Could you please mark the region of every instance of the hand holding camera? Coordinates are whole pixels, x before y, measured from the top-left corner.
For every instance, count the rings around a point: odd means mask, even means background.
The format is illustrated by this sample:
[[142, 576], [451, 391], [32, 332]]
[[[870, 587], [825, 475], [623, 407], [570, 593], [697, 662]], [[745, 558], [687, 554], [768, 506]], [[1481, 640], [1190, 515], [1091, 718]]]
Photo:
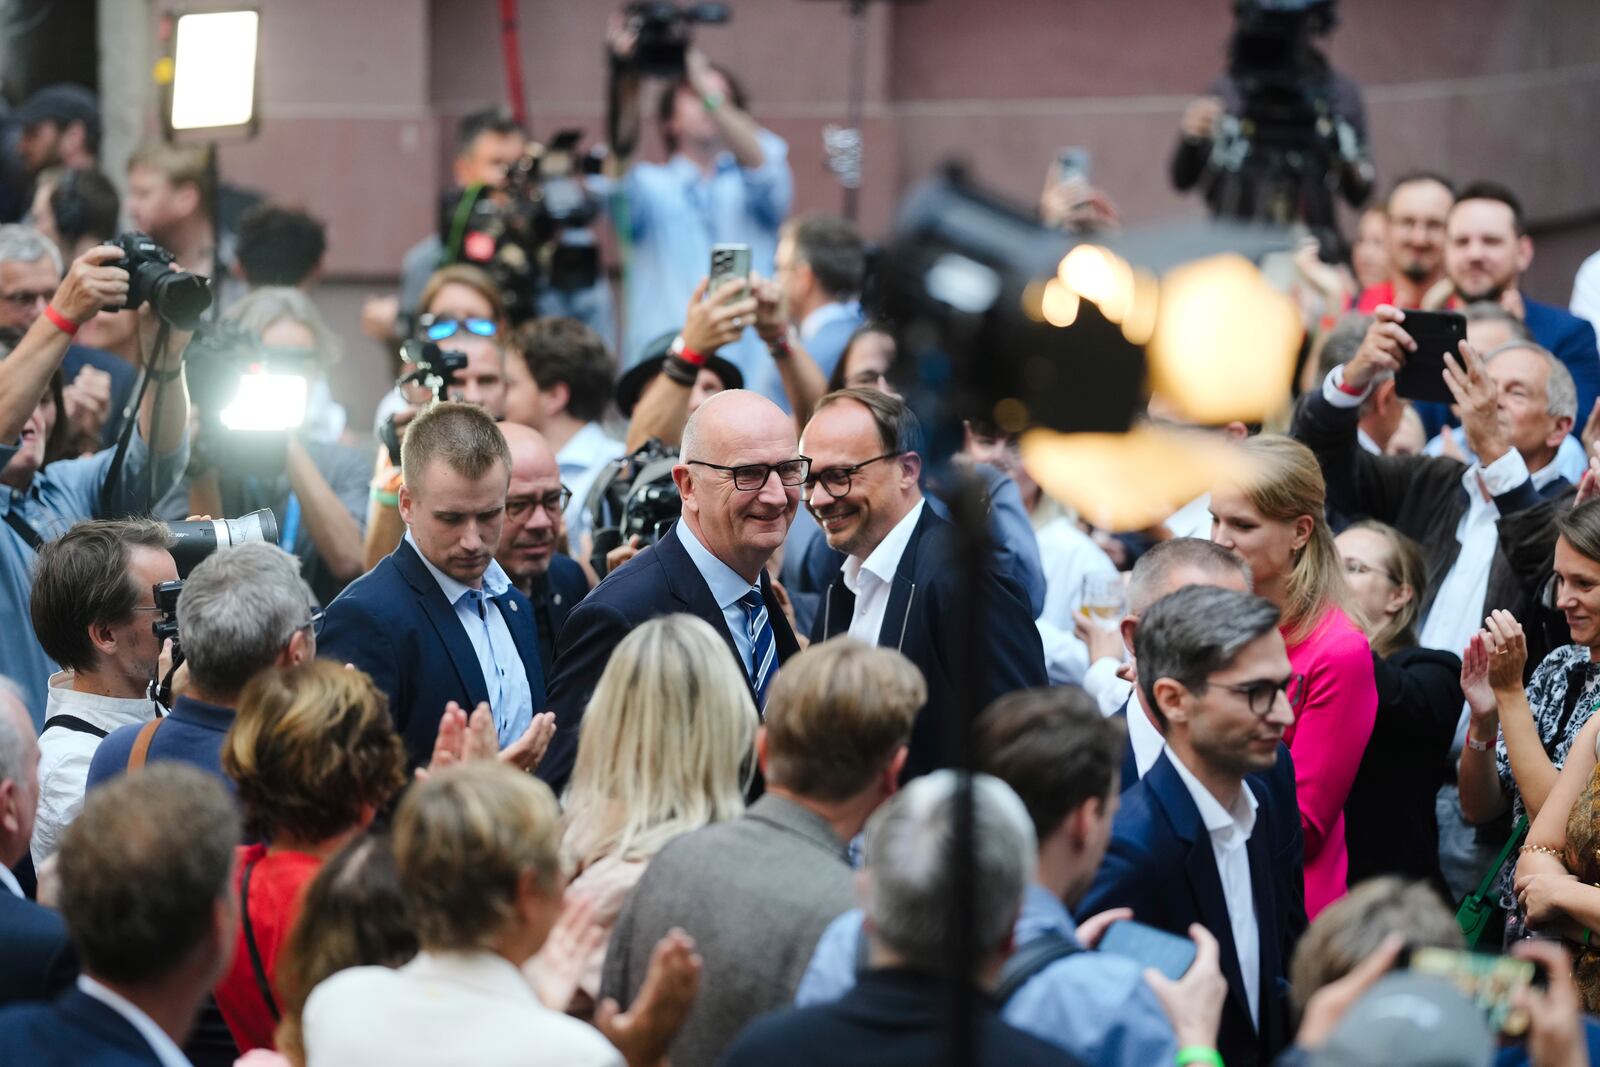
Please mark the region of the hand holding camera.
[[89, 249], [73, 262], [51, 300], [51, 306], [66, 319], [80, 325], [96, 315], [104, 307], [115, 305], [120, 308], [128, 297], [130, 286], [130, 273], [120, 265], [124, 257], [123, 251], [117, 245], [103, 244]]

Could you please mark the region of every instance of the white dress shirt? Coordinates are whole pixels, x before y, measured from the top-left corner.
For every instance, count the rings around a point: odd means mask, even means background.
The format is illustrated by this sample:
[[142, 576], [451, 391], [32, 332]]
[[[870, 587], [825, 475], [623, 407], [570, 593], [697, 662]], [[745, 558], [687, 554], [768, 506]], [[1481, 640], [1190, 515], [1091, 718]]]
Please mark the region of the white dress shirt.
[[849, 630], [850, 635], [870, 645], [878, 644], [895, 576], [905, 549], [925, 506], [925, 501], [919, 500], [864, 560], [854, 556], [848, 557], [842, 567], [841, 580], [855, 596], [854, 610]]
[[1133, 749], [1138, 775], [1142, 780], [1166, 748], [1165, 738], [1150, 719], [1135, 693], [1128, 702], [1126, 720], [1129, 741]]
[[1100, 547], [1067, 515], [1053, 507], [1054, 515], [1034, 528], [1046, 586], [1044, 609], [1035, 623], [1040, 634], [1051, 685], [1078, 684], [1083, 680], [1088, 665], [1088, 649], [1075, 633], [1074, 617], [1081, 606], [1083, 578], [1090, 574], [1117, 575], [1116, 567]]
[[753, 589], [759, 590], [759, 580], [754, 586], [717, 557], [699, 541], [687, 522], [680, 520], [674, 524], [679, 539], [706, 584], [723, 615], [725, 623], [738, 651], [743, 669], [747, 676], [751, 673], [753, 652], [747, 610], [740, 600]]
[[601, 469], [608, 463], [621, 457], [625, 449], [624, 443], [609, 435], [598, 422], [588, 422], [555, 454], [562, 483], [572, 494], [564, 514], [570, 544], [575, 550], [583, 533], [589, 531], [589, 515], [585, 505], [590, 490]]
[[1123, 661], [1113, 657], [1102, 657], [1090, 665], [1085, 672], [1081, 685], [1096, 701], [1102, 714], [1110, 717], [1121, 709], [1133, 694], [1133, 685], [1116, 674]]
[[163, 1067], [192, 1067], [191, 1063], [171, 1037], [154, 1022], [145, 1012], [122, 996], [87, 975], [77, 977], [77, 988], [86, 995], [105, 1004], [131, 1025], [148, 1045]]
[[[30, 849], [36, 867], [56, 851], [61, 835], [81, 811], [89, 765], [103, 738], [60, 726], [42, 731], [39, 738], [39, 800]], [[108, 733], [124, 725], [147, 722], [155, 715], [151, 699], [108, 697], [73, 690], [73, 671], [61, 671], [49, 678], [45, 722], [60, 714], [71, 715]]]
[[1259, 1031], [1260, 969], [1260, 945], [1247, 844], [1256, 822], [1258, 803], [1247, 783], [1241, 783], [1239, 798], [1230, 809], [1223, 806], [1172, 751], [1168, 757], [1191, 795], [1210, 837], [1217, 870], [1226, 902], [1236, 955], [1253, 1022]]
[[488, 952], [448, 953], [423, 951], [399, 969], [373, 966], [346, 968], [313, 989], [303, 1010], [303, 1036], [309, 1067], [343, 1067], [357, 1063], [390, 1067], [433, 1067], [440, 1064], [472, 1064], [476, 1067], [621, 1067], [622, 1055], [591, 1026], [541, 1004], [520, 969], [502, 957]]
[[13, 873], [4, 864], [0, 864], [0, 885], [12, 895], [20, 899], [26, 899], [25, 894]]
[[504, 748], [516, 740], [528, 729], [533, 715], [532, 696], [526, 668], [499, 605], [491, 598], [503, 595], [510, 587], [510, 580], [498, 562], [491, 560], [478, 589], [463, 584], [437, 568], [420, 550], [408, 528], [405, 536], [451, 605], [473, 647], [488, 694], [500, 746]]

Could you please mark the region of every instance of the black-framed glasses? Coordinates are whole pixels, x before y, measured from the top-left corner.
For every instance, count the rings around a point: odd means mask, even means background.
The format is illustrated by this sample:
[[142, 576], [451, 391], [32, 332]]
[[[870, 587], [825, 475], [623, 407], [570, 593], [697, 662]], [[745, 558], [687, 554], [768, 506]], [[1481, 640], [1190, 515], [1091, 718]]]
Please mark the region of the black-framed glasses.
[[319, 635], [325, 615], [325, 610], [320, 607], [311, 611], [310, 616], [307, 623], [298, 628], [302, 630], [308, 628], [312, 630], [313, 634]]
[[1245, 696], [1251, 713], [1258, 717], [1264, 717], [1272, 711], [1276, 696], [1280, 691], [1284, 694], [1292, 711], [1298, 713], [1306, 695], [1306, 680], [1303, 674], [1295, 673], [1279, 681], [1265, 679], [1235, 684], [1209, 683], [1226, 690]]
[[572, 498], [572, 491], [563, 485], [559, 489], [551, 490], [542, 494], [512, 497], [507, 498], [505, 506], [506, 519], [513, 522], [523, 521], [536, 508], [543, 508], [552, 519], [559, 518]]
[[832, 496], [842, 496], [850, 492], [853, 476], [860, 472], [863, 468], [886, 459], [895, 458], [905, 454], [902, 450], [883, 454], [847, 467], [834, 467], [812, 473], [805, 480], [806, 491], [810, 492], [820, 482]]
[[776, 464], [755, 464], [735, 466], [727, 466], [701, 461], [687, 461], [687, 465], [698, 465], [728, 473], [732, 476], [735, 488], [741, 491], [759, 491], [766, 485], [769, 478], [775, 473], [783, 486], [800, 486], [807, 481], [811, 462], [810, 458], [802, 456]]
[[40, 292], [24, 290], [6, 293], [0, 293], [0, 300], [20, 309], [30, 308], [42, 302], [48, 302], [53, 295], [53, 291]]
[[498, 325], [494, 320], [480, 317], [471, 317], [461, 318], [424, 314], [418, 318], [418, 327], [421, 337], [426, 340], [436, 342], [449, 338], [464, 329], [469, 333], [479, 337], [492, 338], [498, 334]]
[[1399, 579], [1389, 571], [1374, 567], [1354, 558], [1344, 558], [1343, 563], [1343, 569], [1348, 576], [1360, 576], [1370, 574], [1377, 574], [1384, 577], [1394, 584], [1400, 584]]

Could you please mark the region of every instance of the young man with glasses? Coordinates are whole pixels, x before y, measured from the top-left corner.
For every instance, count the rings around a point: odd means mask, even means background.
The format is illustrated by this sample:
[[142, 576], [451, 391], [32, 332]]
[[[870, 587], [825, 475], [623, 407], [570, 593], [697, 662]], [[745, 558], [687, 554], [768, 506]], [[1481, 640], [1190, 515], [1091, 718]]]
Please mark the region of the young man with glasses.
[[1285, 973], [1297, 937], [1302, 889], [1292, 857], [1277, 855], [1282, 820], [1299, 821], [1296, 807], [1282, 808], [1260, 777], [1275, 766], [1285, 729], [1293, 722], [1306, 682], [1291, 669], [1275, 605], [1251, 594], [1218, 587], [1190, 585], [1158, 600], [1144, 613], [1135, 635], [1139, 689], [1165, 734], [1166, 748], [1136, 786], [1123, 793], [1106, 858], [1076, 914], [1085, 917], [1113, 907], [1130, 907], [1138, 921], [1183, 937], [1197, 923], [1216, 936], [1229, 989], [1216, 1046], [1227, 1064], [1266, 1064], [1290, 1042]]
[[582, 714], [613, 650], [630, 631], [651, 617], [678, 612], [694, 614], [723, 634], [749, 684], [751, 697], [759, 710], [776, 670], [800, 649], [768, 573], [768, 565], [784, 541], [797, 510], [810, 463], [797, 447], [793, 420], [768, 399], [746, 390], [728, 390], [708, 398], [687, 421], [673, 477], [682, 500], [681, 518], [652, 545], [609, 574], [569, 616], [559, 635], [549, 706], [556, 713], [557, 733], [537, 772], [559, 792], [573, 768]]
[[1048, 685], [1041, 642], [1025, 592], [990, 556], [984, 566], [980, 649], [967, 649], [968, 622], [961, 607], [962, 568], [954, 558], [955, 529], [926, 505], [919, 482], [921, 468], [916, 417], [900, 399], [872, 389], [846, 389], [822, 398], [802, 436], [801, 452], [812, 459], [805, 500], [830, 546], [847, 557], [826, 591], [811, 630], [814, 643], [847, 632], [860, 640], [901, 651], [920, 667], [930, 694], [914, 728], [904, 777], [909, 778], [953, 763], [946, 736], [949, 717], [960, 713], [955, 676], [971, 651], [978, 654], [979, 705], [985, 705], [1011, 691]]

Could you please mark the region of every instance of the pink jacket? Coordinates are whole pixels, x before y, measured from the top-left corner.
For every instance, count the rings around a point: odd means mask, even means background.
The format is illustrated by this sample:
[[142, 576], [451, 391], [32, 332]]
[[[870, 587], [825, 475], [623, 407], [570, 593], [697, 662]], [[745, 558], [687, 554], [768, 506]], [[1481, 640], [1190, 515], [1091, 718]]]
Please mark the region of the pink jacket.
[[1347, 889], [1347, 851], [1345, 837], [1344, 805], [1375, 723], [1377, 697], [1369, 642], [1361, 630], [1337, 607], [1330, 608], [1308, 638], [1287, 648], [1293, 670], [1306, 676], [1306, 697], [1295, 722], [1284, 734], [1294, 760], [1297, 795], [1304, 837], [1306, 912], [1311, 920], [1329, 904], [1343, 896]]

